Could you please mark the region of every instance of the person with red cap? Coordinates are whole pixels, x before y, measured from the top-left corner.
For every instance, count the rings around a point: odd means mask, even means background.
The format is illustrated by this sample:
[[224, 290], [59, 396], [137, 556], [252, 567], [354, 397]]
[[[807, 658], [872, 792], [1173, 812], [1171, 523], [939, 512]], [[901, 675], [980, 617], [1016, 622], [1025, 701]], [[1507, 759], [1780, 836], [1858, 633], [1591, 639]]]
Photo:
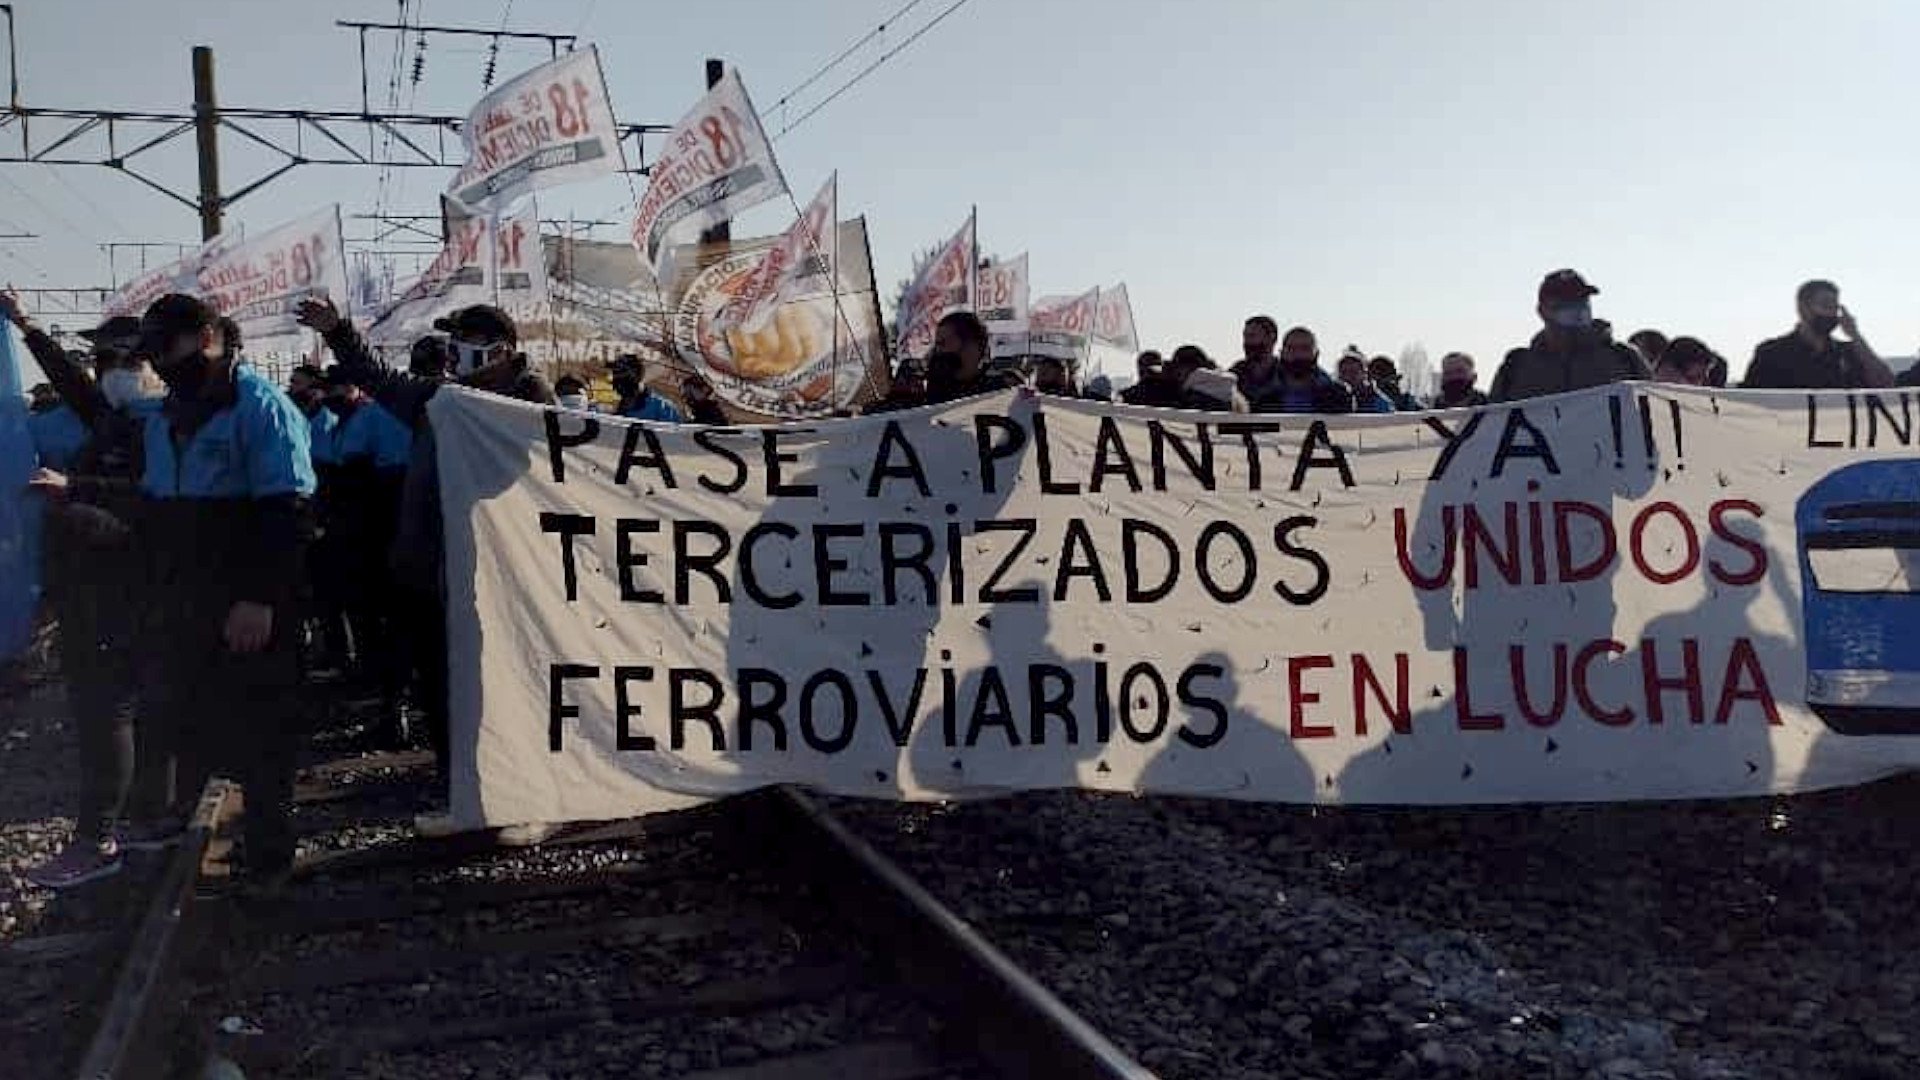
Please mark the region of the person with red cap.
[[1597, 331], [1590, 298], [1600, 292], [1572, 269], [1561, 269], [1548, 274], [1539, 286], [1536, 309], [1545, 327], [1528, 345], [1510, 351], [1493, 379], [1489, 396], [1495, 404], [1651, 377], [1647, 363], [1635, 350]]

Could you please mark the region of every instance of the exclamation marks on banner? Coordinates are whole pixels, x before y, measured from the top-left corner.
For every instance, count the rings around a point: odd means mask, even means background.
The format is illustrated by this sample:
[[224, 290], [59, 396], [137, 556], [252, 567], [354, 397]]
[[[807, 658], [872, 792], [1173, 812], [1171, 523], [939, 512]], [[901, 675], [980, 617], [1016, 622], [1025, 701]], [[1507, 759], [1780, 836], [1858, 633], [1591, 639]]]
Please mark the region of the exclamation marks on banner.
[[[1661, 450], [1657, 441], [1653, 411], [1653, 399], [1636, 395], [1645, 464], [1650, 471], [1659, 468]], [[1622, 400], [1618, 395], [1608, 398], [1609, 415], [1614, 455], [1614, 468], [1625, 468], [1625, 421]], [[1668, 411], [1672, 430], [1672, 469], [1683, 471], [1685, 450], [1682, 408], [1677, 399], [1663, 399]]]

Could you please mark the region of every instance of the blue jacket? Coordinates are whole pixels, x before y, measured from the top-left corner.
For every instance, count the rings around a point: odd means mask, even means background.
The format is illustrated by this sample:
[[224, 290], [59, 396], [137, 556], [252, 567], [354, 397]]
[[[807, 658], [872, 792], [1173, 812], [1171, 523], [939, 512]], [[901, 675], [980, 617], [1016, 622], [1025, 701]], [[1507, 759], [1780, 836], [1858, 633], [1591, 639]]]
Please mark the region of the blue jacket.
[[90, 436], [87, 425], [69, 405], [63, 403], [55, 408], [30, 414], [27, 423], [35, 451], [42, 466], [61, 472], [69, 472], [73, 461]]
[[376, 469], [405, 469], [412, 452], [413, 432], [376, 401], [364, 403], [339, 422], [332, 436], [334, 462], [344, 465], [355, 463], [357, 459], [368, 459]]
[[1364, 391], [1353, 393], [1353, 411], [1357, 413], [1376, 414], [1384, 414], [1396, 412], [1396, 408], [1392, 400], [1377, 388], [1369, 384]]
[[624, 418], [655, 421], [671, 423], [685, 423], [685, 418], [674, 404], [650, 390], [643, 389], [638, 401], [622, 403], [617, 414]]
[[302, 578], [306, 501], [316, 489], [307, 421], [290, 399], [253, 368], [241, 363], [197, 397], [184, 399], [171, 395], [145, 425], [142, 491], [146, 498], [141, 533], [152, 556], [154, 584], [178, 604], [212, 616], [234, 601], [246, 600], [277, 606], [291, 602]]
[[322, 407], [307, 417], [310, 445], [311, 459], [315, 467], [338, 464], [340, 460], [335, 443], [335, 434], [339, 426], [339, 418], [330, 410]]

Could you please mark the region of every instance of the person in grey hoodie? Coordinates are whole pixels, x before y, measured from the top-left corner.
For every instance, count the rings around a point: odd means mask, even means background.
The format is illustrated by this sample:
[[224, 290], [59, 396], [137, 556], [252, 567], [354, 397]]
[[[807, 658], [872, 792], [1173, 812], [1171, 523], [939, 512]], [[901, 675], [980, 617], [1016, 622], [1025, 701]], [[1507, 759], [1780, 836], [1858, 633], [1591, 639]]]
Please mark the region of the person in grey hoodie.
[[1631, 347], [1615, 342], [1596, 328], [1590, 298], [1600, 292], [1570, 268], [1550, 272], [1539, 286], [1536, 310], [1545, 327], [1528, 345], [1509, 352], [1494, 378], [1488, 395], [1495, 404], [1648, 378], [1652, 375], [1646, 361]]
[[[406, 372], [391, 366], [370, 350], [357, 330], [325, 299], [305, 301], [298, 314], [302, 324], [320, 332], [339, 363], [341, 378], [371, 389], [374, 399], [414, 432], [413, 449], [402, 485], [399, 521], [389, 559], [397, 582], [408, 593], [403, 620], [442, 789], [449, 779], [450, 756], [445, 615], [444, 551], [436, 449], [426, 407], [440, 388], [450, 380], [472, 388], [543, 405], [555, 405], [556, 397], [545, 379], [530, 370], [526, 356], [517, 350], [517, 326], [504, 311], [491, 305], [476, 305], [458, 310], [433, 325], [448, 336], [445, 352], [416, 343]], [[435, 831], [444, 823], [422, 819], [422, 831]], [[443, 376], [435, 370], [450, 358], [450, 366]]]

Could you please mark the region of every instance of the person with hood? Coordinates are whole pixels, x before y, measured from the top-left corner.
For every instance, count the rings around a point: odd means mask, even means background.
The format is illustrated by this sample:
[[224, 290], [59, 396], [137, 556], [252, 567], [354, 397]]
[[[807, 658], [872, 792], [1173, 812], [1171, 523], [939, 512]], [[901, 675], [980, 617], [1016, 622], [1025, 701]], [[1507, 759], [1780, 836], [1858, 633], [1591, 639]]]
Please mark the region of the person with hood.
[[937, 323], [933, 347], [926, 358], [927, 404], [941, 404], [1021, 386], [1024, 382], [1017, 369], [1005, 366], [989, 368], [990, 336], [983, 322], [973, 312], [957, 311], [946, 315]]
[[[426, 406], [449, 379], [477, 390], [552, 407], [556, 395], [517, 349], [518, 327], [504, 311], [492, 305], [471, 305], [435, 322], [435, 328], [447, 333], [448, 377], [398, 370], [374, 355], [356, 329], [324, 298], [302, 303], [299, 322], [321, 333], [347, 380], [370, 389], [373, 398], [413, 432], [413, 443], [402, 488], [399, 520], [389, 560], [406, 614], [404, 619], [412, 669], [421, 690], [421, 708], [435, 755], [441, 790], [447, 791], [450, 761], [443, 523], [438, 491], [437, 449]], [[417, 829], [426, 834], [443, 834], [452, 827], [446, 814], [427, 814], [416, 820]], [[418, 344], [409, 357], [410, 369], [422, 363]]]
[[164, 839], [167, 831], [144, 819], [121, 826], [126, 813], [160, 809], [130, 803], [139, 764], [135, 644], [146, 608], [141, 555], [133, 530], [139, 503], [131, 487], [140, 474], [144, 417], [156, 409], [165, 388], [132, 349], [139, 332], [139, 320], [121, 315], [82, 335], [91, 340], [92, 375], [25, 316], [15, 296], [0, 293], [0, 314], [16, 325], [59, 396], [86, 425], [88, 435], [68, 464], [67, 499], [51, 503], [46, 519], [45, 580], [49, 602], [61, 629], [55, 644], [79, 743], [80, 795], [74, 838], [53, 860], [27, 871], [28, 880], [44, 888], [65, 889], [109, 876], [121, 869], [124, 849]]
[[610, 379], [618, 397], [615, 413], [621, 417], [669, 423], [685, 423], [685, 417], [672, 402], [653, 392], [647, 382], [648, 368], [638, 355], [627, 354], [616, 358], [609, 366]]
[[[215, 308], [187, 294], [168, 294], [152, 303], [141, 318], [138, 352], [150, 358], [168, 393], [142, 425], [137, 538], [146, 555], [153, 617], [140, 647], [141, 728], [152, 725], [160, 745], [175, 747], [181, 784], [168, 784], [164, 765], [155, 766], [156, 801], [174, 808], [170, 824], [176, 831], [209, 775], [216, 771], [239, 780], [247, 795], [242, 859], [249, 873], [274, 880], [290, 867], [295, 848], [289, 817], [298, 737], [296, 703], [300, 681], [295, 604], [305, 546], [305, 503], [315, 491], [306, 420], [288, 397], [256, 370], [228, 355]], [[70, 499], [76, 494], [70, 478], [43, 470], [34, 484], [54, 499]]]
[[1528, 345], [1510, 350], [1494, 378], [1488, 396], [1493, 403], [1501, 403], [1649, 378], [1649, 365], [1634, 348], [1614, 341], [1594, 317], [1590, 298], [1600, 292], [1572, 269], [1560, 269], [1546, 275], [1538, 288], [1536, 311], [1545, 326]]

